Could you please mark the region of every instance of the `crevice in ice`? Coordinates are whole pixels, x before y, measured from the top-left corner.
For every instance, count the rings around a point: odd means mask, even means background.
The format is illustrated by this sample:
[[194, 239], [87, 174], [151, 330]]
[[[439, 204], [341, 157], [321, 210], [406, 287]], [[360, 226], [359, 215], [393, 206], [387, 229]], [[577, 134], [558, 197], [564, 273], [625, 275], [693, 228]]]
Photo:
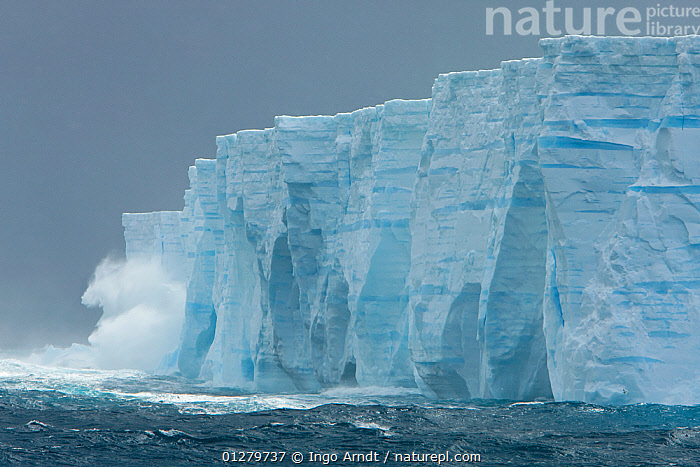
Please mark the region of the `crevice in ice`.
[[475, 283], [466, 283], [451, 305], [445, 323], [441, 338], [441, 354], [445, 356], [441, 362], [416, 362], [416, 368], [421, 379], [435, 394], [438, 398], [449, 399], [467, 399], [478, 394], [479, 386], [480, 351], [477, 339], [477, 330], [479, 303], [481, 292], [481, 284]]
[[340, 379], [340, 383], [344, 386], [349, 387], [354, 387], [359, 386], [356, 377], [356, 364], [353, 362], [347, 362], [344, 368]]
[[272, 255], [269, 284], [269, 306], [274, 335], [273, 348], [280, 366], [290, 377], [300, 391], [305, 389], [304, 376], [299, 370], [299, 355], [303, 355], [304, 351], [300, 348], [304, 345], [300, 307], [299, 286], [293, 271], [293, 267], [286, 234], [279, 237], [275, 242]]
[[410, 266], [410, 244], [398, 240], [390, 227], [382, 227], [380, 231], [380, 241], [370, 261], [370, 265], [365, 282], [357, 302], [357, 315], [355, 329], [358, 341], [356, 357], [357, 367], [357, 381], [364, 386], [414, 386], [413, 371], [409, 366], [407, 334], [402, 328], [405, 324], [405, 314], [408, 298], [405, 292], [405, 282]]
[[326, 278], [321, 293], [323, 300], [321, 312], [314, 317], [310, 331], [311, 349], [311, 354], [316, 377], [323, 386], [332, 386], [342, 382], [344, 372], [347, 367], [346, 359], [348, 330], [351, 316], [348, 305], [348, 285], [342, 273], [338, 259]]
[[443, 335], [445, 342], [458, 356], [461, 352], [462, 367], [458, 369], [458, 373], [463, 377], [471, 395], [475, 396], [478, 392], [479, 382], [480, 350], [477, 338], [478, 324], [479, 302], [481, 294], [481, 284], [473, 283], [466, 283], [450, 307], [445, 329]]
[[546, 370], [546, 349], [541, 308], [542, 304], [546, 269], [547, 230], [546, 225], [544, 187], [539, 169], [528, 165], [522, 165], [512, 195], [511, 205], [506, 217], [494, 272], [490, 284], [483, 333], [479, 333], [483, 343], [482, 365], [486, 368], [482, 391], [485, 396], [506, 399], [529, 400], [539, 397], [551, 397], [549, 376]]

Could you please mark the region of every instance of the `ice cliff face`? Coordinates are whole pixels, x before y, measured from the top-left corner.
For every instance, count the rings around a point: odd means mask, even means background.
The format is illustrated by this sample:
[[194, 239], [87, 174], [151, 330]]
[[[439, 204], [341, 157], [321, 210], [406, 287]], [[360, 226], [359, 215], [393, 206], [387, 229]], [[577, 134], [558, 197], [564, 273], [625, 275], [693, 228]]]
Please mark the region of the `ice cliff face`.
[[539, 138], [540, 166], [546, 181], [548, 233], [547, 281], [544, 308], [550, 376], [556, 398], [624, 403], [628, 402], [700, 403], [700, 342], [697, 257], [698, 181], [697, 165], [700, 160], [699, 80], [700, 76], [700, 39], [696, 36], [674, 40], [592, 41], [544, 42], [545, 60], [550, 72], [540, 74], [548, 96], [542, 107], [543, 126]]
[[186, 316], [179, 348], [164, 359], [159, 372], [176, 372], [220, 385], [267, 392], [315, 391], [337, 385], [416, 387], [437, 397], [580, 400], [597, 403], [700, 403], [700, 37], [679, 38], [627, 38], [573, 37], [541, 40], [544, 58], [505, 62], [499, 70], [444, 74], [436, 79], [430, 100], [396, 101], [332, 117], [276, 117], [273, 129], [244, 131], [217, 138], [217, 159], [195, 161], [182, 213], [124, 214], [127, 257], [156, 256], [170, 272], [188, 282]]

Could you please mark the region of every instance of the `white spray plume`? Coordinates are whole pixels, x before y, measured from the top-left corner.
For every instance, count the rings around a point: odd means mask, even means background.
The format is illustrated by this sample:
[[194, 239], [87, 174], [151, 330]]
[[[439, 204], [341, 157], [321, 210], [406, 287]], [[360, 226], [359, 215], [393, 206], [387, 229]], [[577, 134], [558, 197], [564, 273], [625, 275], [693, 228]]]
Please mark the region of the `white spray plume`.
[[88, 288], [82, 298], [82, 303], [89, 307], [102, 307], [103, 314], [88, 340], [94, 356], [95, 366], [102, 369], [120, 369], [127, 368], [154, 371], [164, 355], [172, 351], [177, 347], [184, 317], [186, 290], [184, 282], [175, 281], [164, 271], [159, 261], [135, 260], [118, 260], [106, 258], [97, 267]]

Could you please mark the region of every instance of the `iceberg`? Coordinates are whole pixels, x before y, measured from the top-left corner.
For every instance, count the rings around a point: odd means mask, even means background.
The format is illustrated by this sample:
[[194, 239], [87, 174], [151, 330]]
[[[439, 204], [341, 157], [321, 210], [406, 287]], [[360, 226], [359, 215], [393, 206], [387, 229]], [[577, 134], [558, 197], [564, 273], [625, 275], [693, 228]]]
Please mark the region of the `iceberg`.
[[700, 37], [650, 38], [568, 36], [540, 41], [544, 57], [503, 62], [500, 69], [441, 74], [435, 81], [430, 99], [396, 101], [333, 116], [276, 117], [272, 128], [217, 137], [216, 159], [197, 159], [190, 171], [183, 212], [123, 214], [127, 258], [153, 257], [173, 276], [188, 284], [184, 320], [178, 349], [163, 357], [158, 373], [177, 373], [215, 385], [261, 392], [313, 392], [336, 386], [409, 388], [437, 398], [553, 399], [605, 404], [639, 403], [700, 404]]

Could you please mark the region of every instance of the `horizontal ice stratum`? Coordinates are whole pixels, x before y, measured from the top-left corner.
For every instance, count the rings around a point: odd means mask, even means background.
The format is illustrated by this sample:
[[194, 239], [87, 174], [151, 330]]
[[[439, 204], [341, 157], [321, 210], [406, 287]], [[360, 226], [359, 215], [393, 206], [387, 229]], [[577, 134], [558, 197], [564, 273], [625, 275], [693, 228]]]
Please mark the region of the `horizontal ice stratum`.
[[255, 392], [311, 392], [342, 385], [416, 388], [434, 398], [552, 399], [607, 404], [647, 403], [700, 404], [700, 36], [648, 38], [570, 36], [540, 41], [544, 58], [507, 61], [497, 70], [442, 74], [434, 82], [431, 100], [398, 100], [336, 116], [276, 117], [273, 128], [219, 136], [215, 160], [197, 159], [190, 172], [183, 211], [123, 215], [127, 258], [154, 257], [173, 275], [187, 282], [186, 316], [178, 349], [163, 358], [159, 371]]

